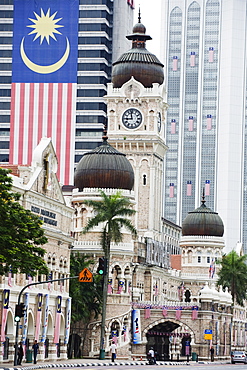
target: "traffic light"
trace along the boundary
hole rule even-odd
[[[97,271],[98,274],[101,275],[105,275],[107,271],[107,260],[104,258],[100,257],[99,260]]]
[[[25,305],[23,304],[25,303],[19,303],[21,304],[17,304],[15,308],[15,322],[19,322],[22,316],[23,317],[24,317],[26,309]]]

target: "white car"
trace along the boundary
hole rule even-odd
[[[232,351],[231,354],[231,363],[234,364],[237,362],[242,362],[246,364],[247,364],[247,353],[244,351]]]

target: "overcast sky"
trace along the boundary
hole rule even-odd
[[[152,37],[152,40],[147,42],[146,46],[149,51],[153,53],[158,57],[160,57],[159,49],[160,43],[160,22],[161,4],[161,0],[135,0],[135,8],[134,23],[138,23],[138,17],[139,5],[141,12],[141,21],[146,27],[146,33]]]

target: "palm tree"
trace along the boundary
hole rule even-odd
[[[218,287],[222,284],[223,288],[228,287],[231,293],[233,301],[233,305],[236,302],[241,305],[243,305],[243,301],[247,298],[246,292],[247,290],[247,268],[246,261],[247,255],[239,256],[233,249],[230,253],[222,257],[222,259],[219,263],[221,264],[221,268],[218,273],[219,278],[217,282]]]
[[[103,226],[101,234],[101,243],[107,264],[106,273],[104,276],[103,289],[103,296],[102,319],[101,327],[100,348],[100,359],[104,358],[104,349],[105,327],[106,313],[107,291],[107,287],[109,276],[110,255],[111,243],[113,242],[117,243],[123,241],[123,235],[121,231],[123,226],[135,236],[137,236],[137,231],[128,217],[132,216],[135,212],[129,199],[122,196],[121,192],[107,196],[101,189],[100,193],[103,198],[97,201],[91,200],[85,200],[83,203],[93,208],[95,216],[89,220],[87,224],[83,229],[83,235],[102,223]]]

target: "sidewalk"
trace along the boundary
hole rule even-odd
[[[39,360],[37,364],[27,363],[23,362],[22,366],[15,366],[10,363],[0,363],[0,370],[11,370],[16,369],[25,370],[46,368],[75,367],[100,366],[122,366],[149,365],[147,360],[140,361],[126,360],[116,360],[113,364],[109,359],[101,360],[93,358],[95,359],[71,359],[58,361],[54,360],[54,362],[40,362]],[[176,366],[183,365],[189,366],[193,365],[218,364],[226,364],[228,361],[215,361],[213,364],[209,361],[197,361],[199,362],[194,361],[186,362],[187,361],[182,362],[170,361],[157,361],[156,366],[167,366],[165,365]]]

